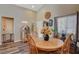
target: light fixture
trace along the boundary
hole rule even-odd
[[[25,24],[29,23],[27,21],[22,21],[21,23]]]
[[[32,4],[32,8],[35,8],[34,4],[33,6]]]

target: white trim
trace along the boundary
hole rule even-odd
[[[77,47],[79,47],[79,42],[77,42]]]
[[[14,42],[18,42],[22,40],[20,40],[14,40]]]

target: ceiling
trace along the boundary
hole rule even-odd
[[[43,8],[43,4],[15,4],[18,6],[30,9],[36,11],[38,11],[42,6]]]

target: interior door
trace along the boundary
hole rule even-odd
[[[7,43],[15,41],[14,40],[14,18],[8,17],[3,16],[2,19],[2,33],[1,34],[2,38],[1,36],[2,40],[2,43]]]
[[[13,33],[14,29],[14,19],[12,18],[6,17],[2,17],[2,32],[7,33]]]
[[[6,32],[7,25],[6,24],[6,18],[2,17],[2,32]]]

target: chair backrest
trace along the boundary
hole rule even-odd
[[[54,33],[54,38],[59,38],[60,40],[60,35],[58,33]]]
[[[72,39],[71,36],[74,34],[69,34],[65,40],[64,43],[63,47],[62,45],[61,53],[69,53],[70,52],[70,48]]]
[[[28,40],[30,51],[32,54],[37,54],[38,52],[35,41],[33,39],[30,34],[29,36],[28,34],[28,38],[27,36]]]

